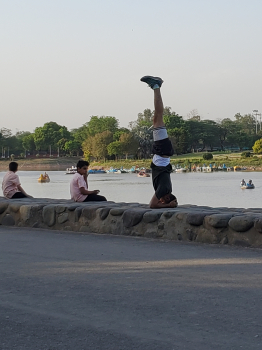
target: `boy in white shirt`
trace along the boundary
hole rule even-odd
[[[81,160],[77,162],[77,173],[73,175],[73,177],[70,183],[70,187],[71,199],[72,199],[76,202],[100,201],[106,201],[106,198],[103,196],[97,194],[101,191],[98,190],[90,191],[88,189],[87,175],[88,177],[88,170],[89,162]]]
[[[9,170],[6,174],[3,179],[2,186],[3,193],[6,198],[10,199],[29,198],[33,198],[33,197],[27,194],[22,187],[18,176],[16,173],[18,170],[18,163],[12,161],[9,165]]]

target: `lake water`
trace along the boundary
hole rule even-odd
[[[212,173],[191,173],[171,174],[173,186],[173,193],[177,196],[179,204],[186,204],[203,205],[215,207],[241,207],[245,208],[256,207],[262,207],[262,173],[258,172],[216,172]],[[88,178],[89,188],[91,190],[99,189],[104,196],[109,200],[120,202],[133,202],[148,203],[153,195],[152,178],[140,178],[135,174],[90,174]],[[38,171],[19,171],[18,173],[22,185],[25,190],[34,197],[57,198],[70,199],[69,186],[72,175],[67,175],[62,171],[55,171],[49,172],[51,183],[38,183],[37,180],[40,174]],[[242,190],[240,187],[240,182],[243,178],[247,181],[251,178],[255,185],[255,190]],[[2,179],[5,173],[0,171],[0,181],[2,184]]]

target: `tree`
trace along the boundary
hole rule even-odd
[[[74,140],[70,140],[66,142],[64,146],[64,150],[68,152],[71,156],[75,154],[74,153],[78,156],[79,156],[79,152],[81,148],[81,144],[78,142]]]
[[[108,154],[111,156],[114,155],[116,160],[117,160],[117,156],[121,154],[122,154],[122,143],[119,141],[113,141],[115,142],[111,142],[107,147]]]
[[[127,160],[128,155],[137,153],[137,152],[139,145],[138,141],[135,139],[134,135],[130,132],[126,133],[121,134],[119,141],[121,142],[122,151],[125,155]]]
[[[118,121],[115,117],[109,116],[100,116],[102,117],[95,116],[91,116],[90,121],[86,124],[87,128],[87,131],[88,135],[93,136],[99,133],[101,133],[105,131],[111,131],[109,132],[114,133],[117,131],[119,122]]]
[[[82,147],[82,149],[86,158],[90,158],[91,155],[97,159],[103,158],[105,161],[108,154],[107,146],[112,142],[113,142],[113,133],[109,131],[104,131],[104,132],[96,134],[97,135],[89,137],[83,142]]]
[[[146,109],[142,112],[144,113],[138,113],[138,117],[136,123],[140,126],[145,126],[150,127],[152,125],[153,121],[153,119],[154,111],[151,111],[151,109]]]
[[[37,150],[40,150],[47,151],[50,145],[54,147],[60,147],[63,149],[64,146],[66,141],[70,139],[71,135],[67,128],[64,126],[59,125],[55,122],[47,122],[49,123],[45,123],[43,127],[38,127],[35,129],[34,136],[34,140],[36,147]]]
[[[203,156],[204,161],[205,160],[209,160],[213,159],[213,157],[212,153],[204,153]]]
[[[36,148],[34,140],[34,134],[31,134],[30,132],[30,134],[23,137],[22,142],[22,146],[26,151],[33,152]]]
[[[253,148],[254,153],[262,154],[260,153],[262,153],[262,138],[258,140],[257,140],[253,146],[252,148]]]

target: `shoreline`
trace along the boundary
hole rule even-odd
[[[77,161],[82,157],[61,157],[59,158],[45,158],[23,159],[15,159],[19,166],[19,171],[66,171],[66,169],[76,165]],[[129,169],[133,166],[149,168],[152,160],[150,159],[137,160],[133,159],[127,160],[123,159],[122,160],[114,161],[113,160],[105,162],[90,162],[89,169],[102,169],[106,170],[111,168],[109,167],[118,168],[122,167]],[[247,168],[245,170],[241,170],[237,172],[262,172],[262,164],[251,164],[254,162],[246,161],[246,162],[242,159],[230,159],[225,160],[219,159],[214,158],[211,163],[225,163],[227,167],[233,167],[234,165]],[[190,158],[171,158],[171,164],[176,165],[188,167],[189,163],[186,161]],[[9,159],[0,159],[0,172],[8,170]],[[205,163],[209,163],[203,160],[197,159],[190,159],[190,165],[197,164],[201,166]]]

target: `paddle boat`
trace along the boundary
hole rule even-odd
[[[38,182],[41,183],[46,183],[50,182],[50,179],[47,173],[46,173],[43,175],[42,173],[38,179]]]
[[[240,184],[242,190],[243,189],[254,189],[255,187],[255,186],[252,181],[253,180],[249,180],[248,184],[247,182],[246,184],[244,180],[242,180]]]
[[[145,170],[141,170],[141,172],[140,170],[137,176],[140,177],[149,177],[151,176],[147,173],[146,172]]]
[[[88,174],[99,174],[106,173],[106,171],[102,169],[89,169],[88,172]]]

